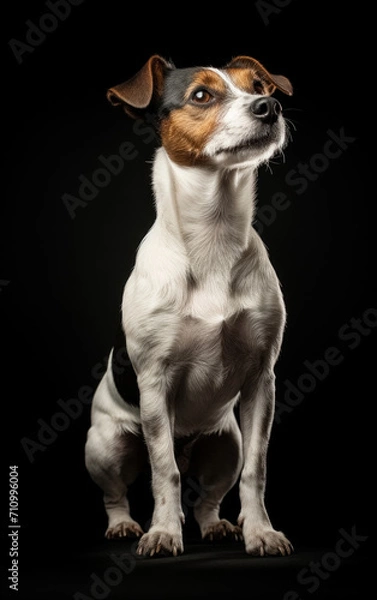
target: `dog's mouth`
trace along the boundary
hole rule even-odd
[[[251,135],[232,145],[227,146],[223,146],[217,149],[215,153],[217,155],[225,153],[233,155],[242,152],[248,151],[259,152],[266,151],[270,147],[274,146],[279,147],[284,145],[285,134],[284,129],[279,122],[277,122],[271,125],[264,124],[262,127],[258,127],[259,131],[255,132]]]
[[[245,141],[236,145],[227,147],[223,147],[217,150],[215,154],[218,155],[222,153],[235,154],[241,152],[241,151],[265,149],[266,146],[277,141],[277,136],[272,135],[267,133],[257,137],[253,137],[249,138]]]

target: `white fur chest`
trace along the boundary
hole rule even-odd
[[[156,222],[139,247],[135,267],[125,289],[123,304],[123,325],[126,336],[128,353],[142,386],[164,390],[169,406],[174,406],[175,428],[179,435],[216,430],[231,412],[247,374],[258,367],[263,355],[268,354],[280,334],[284,320],[284,309],[277,280],[262,242],[252,228],[254,174],[246,171],[226,173],[180,168],[170,162],[161,148],[156,157],[154,174],[157,214]]]

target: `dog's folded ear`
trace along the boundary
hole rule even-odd
[[[173,69],[174,66],[158,55],[153,55],[135,75],[125,82],[109,89],[107,93],[107,99],[115,106],[122,105],[126,113],[135,118],[142,116],[145,110],[151,107],[155,100],[161,96],[165,77],[167,71]]]
[[[252,69],[255,73],[256,77],[262,78],[266,85],[268,94],[272,94],[276,88],[288,95],[293,95],[293,88],[289,79],[282,75],[273,75],[258,61],[252,57],[244,56],[236,56],[230,63],[226,65],[226,68],[245,68]]]

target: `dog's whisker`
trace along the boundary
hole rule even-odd
[[[273,160],[271,158],[267,163],[266,161],[265,167],[266,171],[270,172],[271,174],[273,173],[271,165],[271,163],[274,164]],[[277,164],[276,162],[275,164]]]
[[[289,127],[292,127],[294,131],[297,131],[297,128],[295,122],[291,119],[285,118],[286,124],[287,122],[288,129],[288,133],[290,133]]]
[[[305,112],[304,109],[297,107],[285,107],[284,110],[284,115],[287,112],[291,111],[304,112]]]

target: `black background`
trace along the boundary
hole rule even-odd
[[[102,537],[106,523],[100,491],[90,480],[84,468],[84,444],[89,422],[89,406],[48,444],[28,457],[20,440],[38,441],[39,419],[49,424],[61,409],[56,402],[76,398],[83,385],[95,389],[98,379],[92,368],[104,361],[113,341],[123,286],[130,272],[138,243],[155,219],[149,173],[155,145],[146,135],[136,135],[131,121],[106,102],[106,89],[129,78],[155,52],[173,60],[177,67],[223,65],[239,53],[256,57],[272,72],[288,76],[296,93],[290,98],[278,93],[293,135],[284,157],[259,171],[258,206],[270,205],[274,193],[285,193],[290,204],[269,225],[264,221],[261,233],[282,284],[288,312],[287,330],[277,370],[277,401],[283,403],[287,380],[296,385],[310,363],[323,359],[327,349],[334,346],[343,357],[339,365],[330,367],[322,382],[316,379],[312,390],[274,426],[269,452],[267,502],[273,525],[284,530],[297,548],[334,548],[341,528],[371,535],[371,456],[374,434],[376,329],[365,324],[377,311],[375,265],[374,108],[368,71],[373,47],[368,24],[373,18],[368,7],[336,2],[293,0],[263,21],[255,2],[245,6],[217,5],[204,17],[204,5],[149,6],[110,1],[102,3],[83,2],[32,52],[25,52],[19,65],[7,41],[13,38],[25,42],[28,18],[36,24],[48,10],[42,1],[18,2],[7,8],[3,81],[3,176],[1,233],[4,249],[1,266],[0,312],[2,349],[3,431],[6,452],[2,480],[5,502],[9,464],[19,464],[22,583],[25,599],[42,598],[46,580],[51,599],[57,598],[63,578],[66,584],[64,599],[83,589],[91,571],[91,542],[106,555]],[[85,207],[78,207],[72,220],[61,198],[65,193],[77,196],[81,175],[91,178],[102,165],[97,157],[118,154],[121,143],[132,142],[137,154]],[[330,131],[352,138],[301,195],[286,176],[301,163],[321,164],[312,156],[323,153]],[[134,513],[144,524],[150,516],[151,504],[148,480],[141,480],[133,489]],[[346,597],[338,572],[330,579],[332,595],[326,596],[329,583],[324,581],[316,597]],[[26,575],[35,558],[42,566],[35,596]],[[226,498],[224,511],[234,519],[238,508],[237,489]],[[251,585],[248,597],[284,597],[273,592],[279,578],[256,596]],[[85,566],[78,584],[74,555],[82,547]],[[44,560],[59,555],[51,576],[42,576]],[[189,520],[187,535],[198,543],[196,526]],[[360,317],[364,323],[363,334],[350,337]],[[355,577],[352,589],[357,598],[362,582]],[[125,597],[139,597],[129,583]],[[2,512],[2,525],[8,526],[7,511]]]

